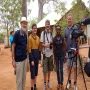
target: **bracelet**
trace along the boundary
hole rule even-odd
[[[16,58],[12,57],[13,60]]]

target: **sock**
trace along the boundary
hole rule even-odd
[[[31,87],[31,90],[33,90],[33,87]]]
[[[46,82],[44,82],[44,86],[46,87]]]
[[[36,84],[34,84],[34,87],[36,87]]]
[[[76,82],[74,82],[74,85],[76,85]]]
[[[71,84],[71,80],[69,80],[69,84]]]

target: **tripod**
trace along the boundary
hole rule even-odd
[[[76,49],[73,48],[69,51],[74,53],[73,54],[71,57],[68,58],[71,59],[71,65],[72,65],[73,65],[73,61],[74,62],[76,62],[76,80],[77,82],[77,57],[79,57],[79,61],[81,69],[81,71],[82,73],[85,86],[85,89],[87,90],[86,82],[85,79],[83,69],[82,64],[80,58],[78,47],[78,40],[76,40]],[[71,73],[72,67],[73,66],[71,66],[70,71],[69,73],[67,82],[65,90],[67,90],[67,84],[68,84]],[[76,58],[76,60],[74,61],[75,56]]]

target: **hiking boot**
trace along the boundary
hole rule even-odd
[[[47,86],[50,88],[48,89],[52,89],[52,87],[49,81],[47,84]]]
[[[69,82],[67,85],[67,89],[68,89],[72,86],[71,85]]]
[[[34,90],[38,90],[37,87],[34,87]]]
[[[77,85],[74,85],[74,90],[78,90]]]

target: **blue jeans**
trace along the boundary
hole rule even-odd
[[[56,66],[57,76],[58,84],[64,85],[63,84],[63,65],[64,57],[56,57]]]

